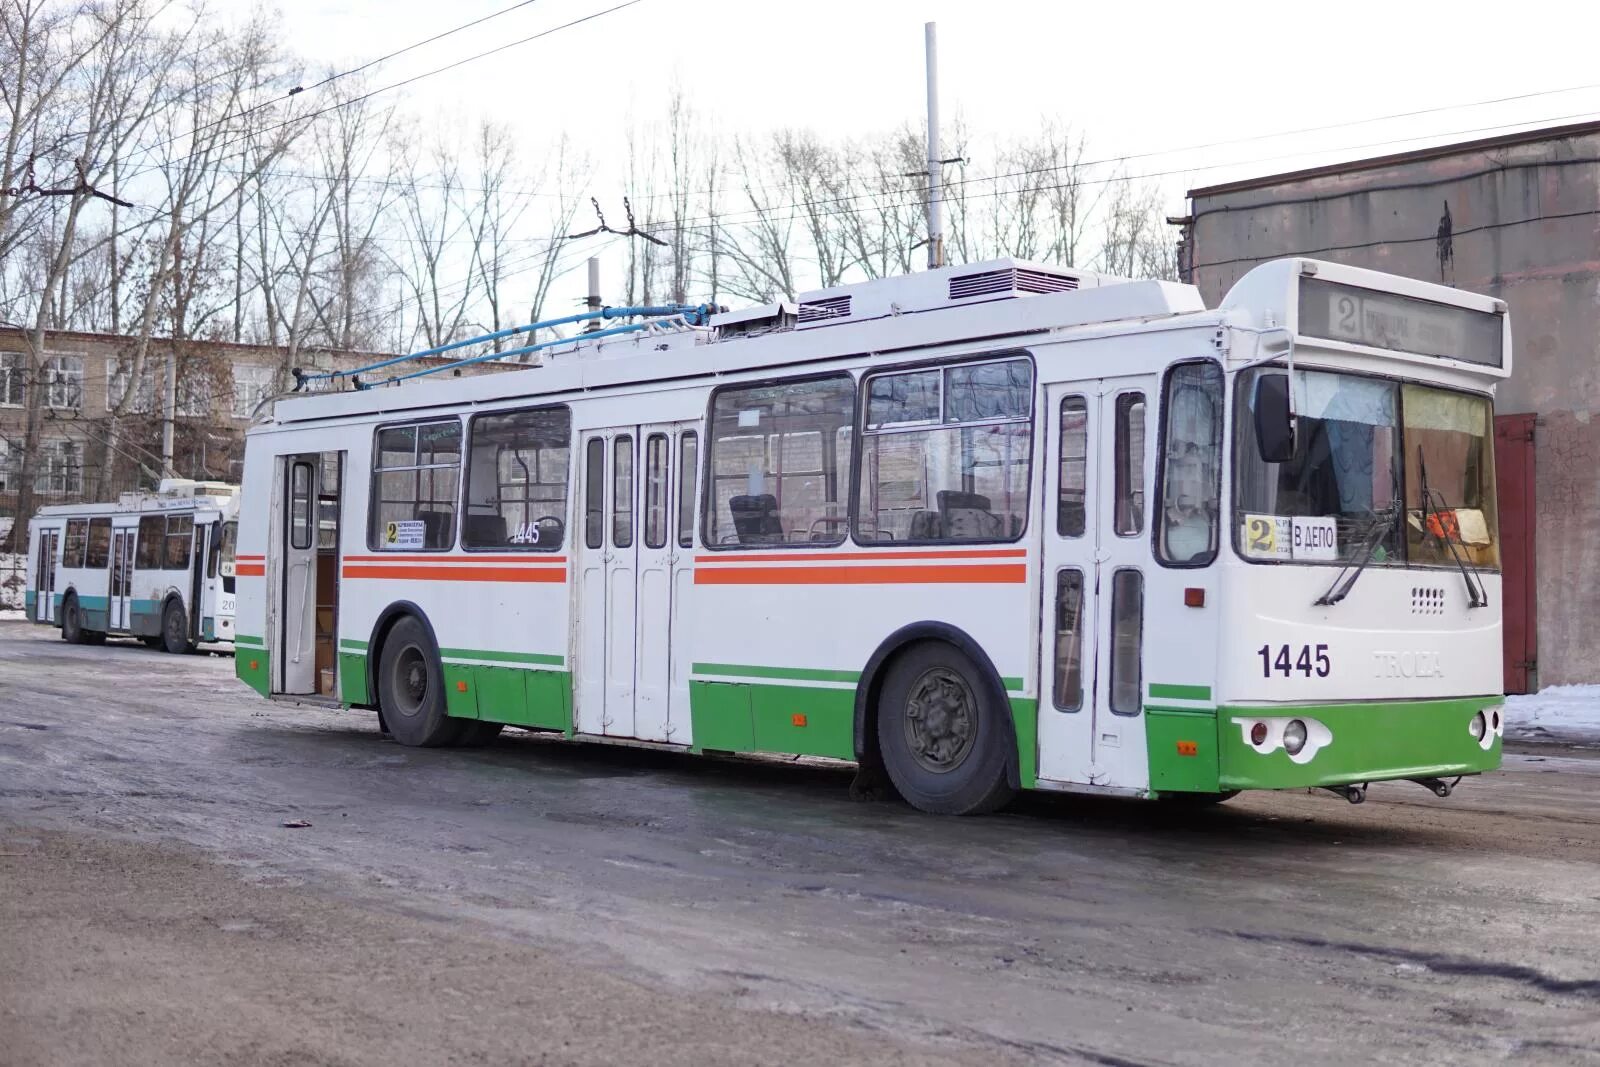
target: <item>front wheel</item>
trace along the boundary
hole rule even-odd
[[[161,643],[166,652],[173,654],[186,654],[194,651],[197,645],[189,641],[187,634],[187,620],[185,611],[176,600],[168,602],[163,612],[162,623]]]
[[[378,675],[381,722],[397,741],[412,747],[441,747],[454,744],[461,735],[463,721],[447,717],[443,675],[435,643],[422,623],[413,616],[405,616],[394,625],[383,644]]]
[[[61,625],[63,640],[71,644],[82,644],[86,642],[86,633],[82,624],[81,610],[75,595],[69,595],[63,603]]]
[[[963,815],[993,812],[1011,800],[1015,793],[1008,780],[1009,716],[990,694],[974,661],[959,649],[941,642],[917,645],[898,656],[890,666],[882,688],[877,718],[878,741],[888,775],[903,797],[917,809],[934,813]]]

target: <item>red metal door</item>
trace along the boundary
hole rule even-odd
[[[1502,608],[1505,693],[1527,693],[1536,686],[1537,636],[1535,601],[1535,479],[1534,452],[1535,414],[1496,415],[1495,422],[1495,453],[1502,580]]]

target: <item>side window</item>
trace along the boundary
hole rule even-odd
[[[558,551],[563,545],[568,511],[568,498],[571,413],[565,406],[483,415],[472,420],[462,541],[466,550]]]
[[[679,547],[692,548],[693,538],[695,494],[698,475],[697,444],[697,434],[691,430],[681,435],[679,449],[678,490],[678,520],[677,539]]]
[[[165,549],[165,567],[169,570],[179,570],[188,569],[191,556],[193,536],[193,517],[168,515],[166,522]]]
[[[1133,716],[1140,712],[1142,704],[1142,608],[1143,592],[1142,573],[1133,569],[1120,569],[1114,572],[1112,583],[1112,597],[1110,687],[1110,708],[1115,714]]]
[[[164,515],[147,515],[140,518],[138,528],[138,540],[135,564],[138,570],[158,570],[162,568],[166,527]]]
[[[668,518],[667,513],[668,489],[668,438],[663,434],[651,434],[646,443],[645,468],[644,534],[646,546],[650,548],[663,548],[667,541]]]
[[[1075,569],[1062,569],[1057,574],[1056,590],[1055,661],[1053,692],[1053,704],[1058,711],[1079,711],[1082,706],[1082,640],[1083,572]]]
[[[293,549],[308,549],[312,546],[313,526],[312,475],[314,470],[308,462],[294,462],[291,467],[290,512],[290,544]],[[400,539],[397,531],[396,539]]]
[[[602,546],[604,522],[604,439],[596,437],[588,440],[585,467],[585,547],[596,550]]]
[[[1218,364],[1208,361],[1175,366],[1168,374],[1163,398],[1159,506],[1157,520],[1156,557],[1164,563],[1201,567],[1214,561],[1218,549],[1223,375]]]
[[[632,546],[634,535],[634,502],[633,439],[625,435],[616,437],[613,443],[613,482],[612,493],[613,515],[612,545],[618,548],[626,548]]]
[[[112,537],[112,520],[108,517],[91,519],[89,523],[86,559],[85,566],[92,569],[105,567],[109,564],[110,549]]]
[[[1057,535],[1064,537],[1082,537],[1086,530],[1086,485],[1088,440],[1087,425],[1088,415],[1086,397],[1074,395],[1063,399],[1060,412],[1059,479],[1057,514]]]
[[[826,378],[719,389],[711,406],[710,482],[703,496],[703,539],[708,547],[785,544],[832,545],[844,541],[849,462],[848,446],[841,450],[841,430],[853,425],[855,414],[855,382],[847,373]]]
[[[1144,468],[1143,460],[1145,447],[1145,398],[1143,393],[1131,392],[1117,395],[1115,408],[1115,533],[1122,536],[1137,535],[1143,531],[1145,503]]]
[[[879,375],[867,378],[865,420],[857,495],[856,537],[864,542],[952,543],[1018,540],[1024,532],[1028,510],[1032,428],[1033,369],[1029,359],[1012,359]]]
[[[88,535],[88,519],[69,519],[66,524],[62,564],[66,568],[81,568],[86,565],[84,561]]]
[[[455,515],[461,467],[461,423],[453,419],[379,428],[376,435],[368,543],[373,551],[445,551],[453,546],[455,538]]]

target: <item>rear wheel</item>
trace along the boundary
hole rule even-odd
[[[86,642],[85,632],[82,625],[81,611],[76,595],[69,594],[65,599],[62,606],[61,625],[63,641],[73,644],[81,644]]]
[[[189,640],[186,612],[175,599],[168,602],[163,612],[162,623],[161,643],[166,652],[173,654],[186,654],[194,651],[197,645]]]
[[[394,625],[383,644],[378,675],[378,684],[382,721],[392,736],[403,744],[416,747],[440,747],[454,744],[462,734],[464,721],[447,717],[444,684],[437,649],[427,630],[416,617],[406,616]]]
[[[1009,717],[990,694],[975,663],[959,649],[945,643],[926,643],[907,650],[891,663],[882,688],[877,720],[879,747],[891,781],[910,804],[926,812],[961,815],[993,812],[1015,796],[1008,780]]]

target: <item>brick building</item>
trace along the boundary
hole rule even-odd
[[[1511,309],[1514,375],[1497,391],[1496,449],[1503,564],[1507,691],[1517,692],[1554,684],[1600,681],[1600,585],[1590,578],[1600,572],[1600,364],[1600,123],[1585,123],[1426,149],[1192,190],[1180,244],[1180,270],[1214,307],[1237,279],[1259,262],[1298,254],[1405,275],[1503,298]]]

